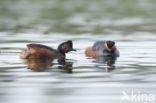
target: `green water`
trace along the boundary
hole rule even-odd
[[[0,14],[1,12],[0,21],[1,25],[0,30],[2,31],[19,32],[37,32],[45,34],[53,33],[74,34],[81,34],[85,33],[98,34],[106,34],[114,32],[119,32],[123,34],[128,34],[135,31],[148,32],[155,33],[155,20],[156,16],[155,11],[156,11],[155,0],[97,0],[99,1],[91,0],[36,0],[1,0]]]

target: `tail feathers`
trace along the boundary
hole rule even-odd
[[[30,55],[30,51],[29,50],[26,50],[22,51],[22,52],[20,56],[20,58],[24,59],[28,59]]]

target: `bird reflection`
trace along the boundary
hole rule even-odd
[[[99,63],[94,66],[97,68],[103,69],[107,72],[111,71],[115,69],[115,64],[117,57],[105,56],[107,57],[96,57],[95,59],[96,61],[94,62]]]
[[[28,69],[30,69],[34,71],[43,71],[47,69],[49,69],[47,68],[53,65],[52,61],[54,60],[52,59],[45,59],[47,60],[41,59],[25,59],[24,62],[24,64],[26,64]]]
[[[63,64],[57,68],[64,70],[63,71],[67,73],[72,73],[73,66],[73,62],[70,60],[66,60],[68,59],[64,60],[66,59],[59,60],[61,59],[58,60],[59,64]]]
[[[25,61],[24,59],[24,64],[26,64],[28,69],[30,69],[34,71],[43,71],[47,70],[50,66],[57,65],[59,64],[58,68],[63,70],[64,72],[68,73],[72,73],[72,67],[73,69],[72,65],[73,67],[73,62],[66,60],[67,59],[58,60],[58,63],[53,63],[53,59],[26,59]]]

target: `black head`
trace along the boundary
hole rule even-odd
[[[61,43],[58,47],[58,51],[63,54],[67,53],[71,51],[75,51],[77,50],[73,49],[73,44],[71,40],[68,40],[68,41]]]
[[[116,48],[115,46],[115,42],[113,41],[106,41],[105,48],[106,51],[110,53],[114,52]]]
[[[115,45],[115,42],[113,41],[106,41],[108,48],[112,49],[111,48]]]

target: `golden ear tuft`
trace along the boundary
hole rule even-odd
[[[108,46],[106,42],[104,45],[104,49],[108,49]]]
[[[66,50],[68,47],[67,43],[66,45],[65,43],[62,47],[63,50]]]

